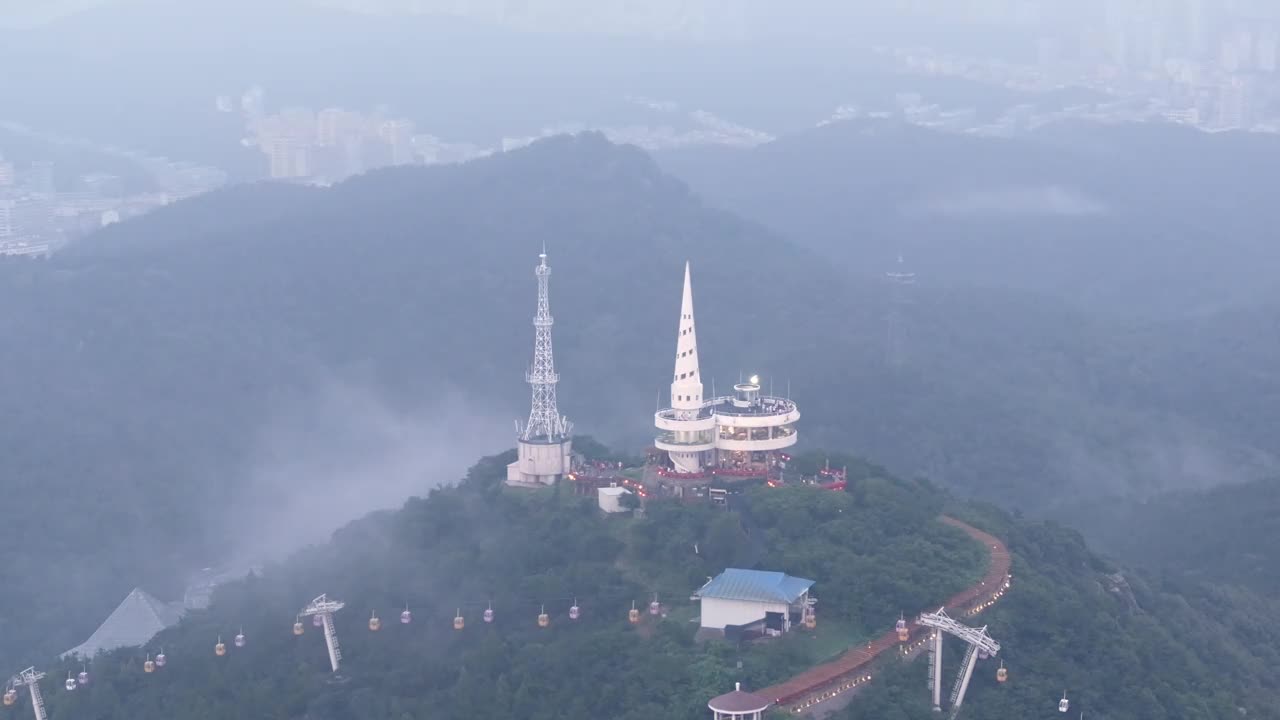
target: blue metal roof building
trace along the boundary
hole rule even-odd
[[[700,601],[701,609],[700,625],[703,629],[729,632],[764,628],[783,631],[789,630],[794,622],[803,618],[812,602],[807,596],[814,580],[790,576],[780,572],[763,571],[729,568],[695,592],[694,597]]]
[[[696,592],[696,597],[753,602],[778,603],[793,603],[808,591],[815,581],[791,576],[778,572],[728,568]]]

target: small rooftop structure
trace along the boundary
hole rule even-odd
[[[756,695],[741,690],[741,683],[735,683],[735,691],[716,697],[709,701],[708,706],[712,711],[714,720],[760,720],[763,716],[764,711],[770,707],[771,703],[767,700]]]
[[[614,485],[615,486],[603,487],[598,488],[598,504],[601,510],[609,514],[625,512],[629,509],[622,505],[622,496],[632,494],[627,488]]]
[[[183,603],[164,603],[138,587],[132,591],[84,643],[64,653],[63,657],[73,656],[88,659],[100,652],[125,647],[139,646],[145,644],[161,631],[178,623],[184,612]]]
[[[694,593],[694,599],[700,600],[701,612],[700,626],[704,629],[720,631],[763,631],[769,635],[790,631],[793,622],[802,620],[812,604],[807,594],[815,581],[775,572],[729,568]]]

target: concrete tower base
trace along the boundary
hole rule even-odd
[[[571,440],[567,438],[559,441],[549,442],[518,442],[518,457],[516,461],[508,465],[506,484],[516,487],[540,487],[552,485],[571,469]]]

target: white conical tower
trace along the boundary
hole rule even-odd
[[[694,413],[703,405],[703,387],[699,365],[692,295],[690,265],[686,262],[673,380],[671,386],[671,407],[676,410]]]

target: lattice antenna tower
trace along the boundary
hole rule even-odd
[[[519,440],[528,441],[546,440],[550,442],[565,438],[571,433],[572,425],[568,419],[558,414],[556,388],[559,378],[554,365],[552,338],[553,319],[549,306],[549,279],[551,272],[544,245],[535,274],[537,281],[537,308],[533,323],[535,330],[535,346],[532,366],[525,376],[531,387],[532,401],[528,422],[522,426],[517,421],[517,432]]]
[[[904,309],[909,301],[909,288],[916,283],[916,274],[907,270],[902,254],[898,254],[896,267],[885,274],[890,286],[891,293],[889,309],[886,320],[886,360],[891,367],[897,368],[903,364],[905,357],[905,328]]]

